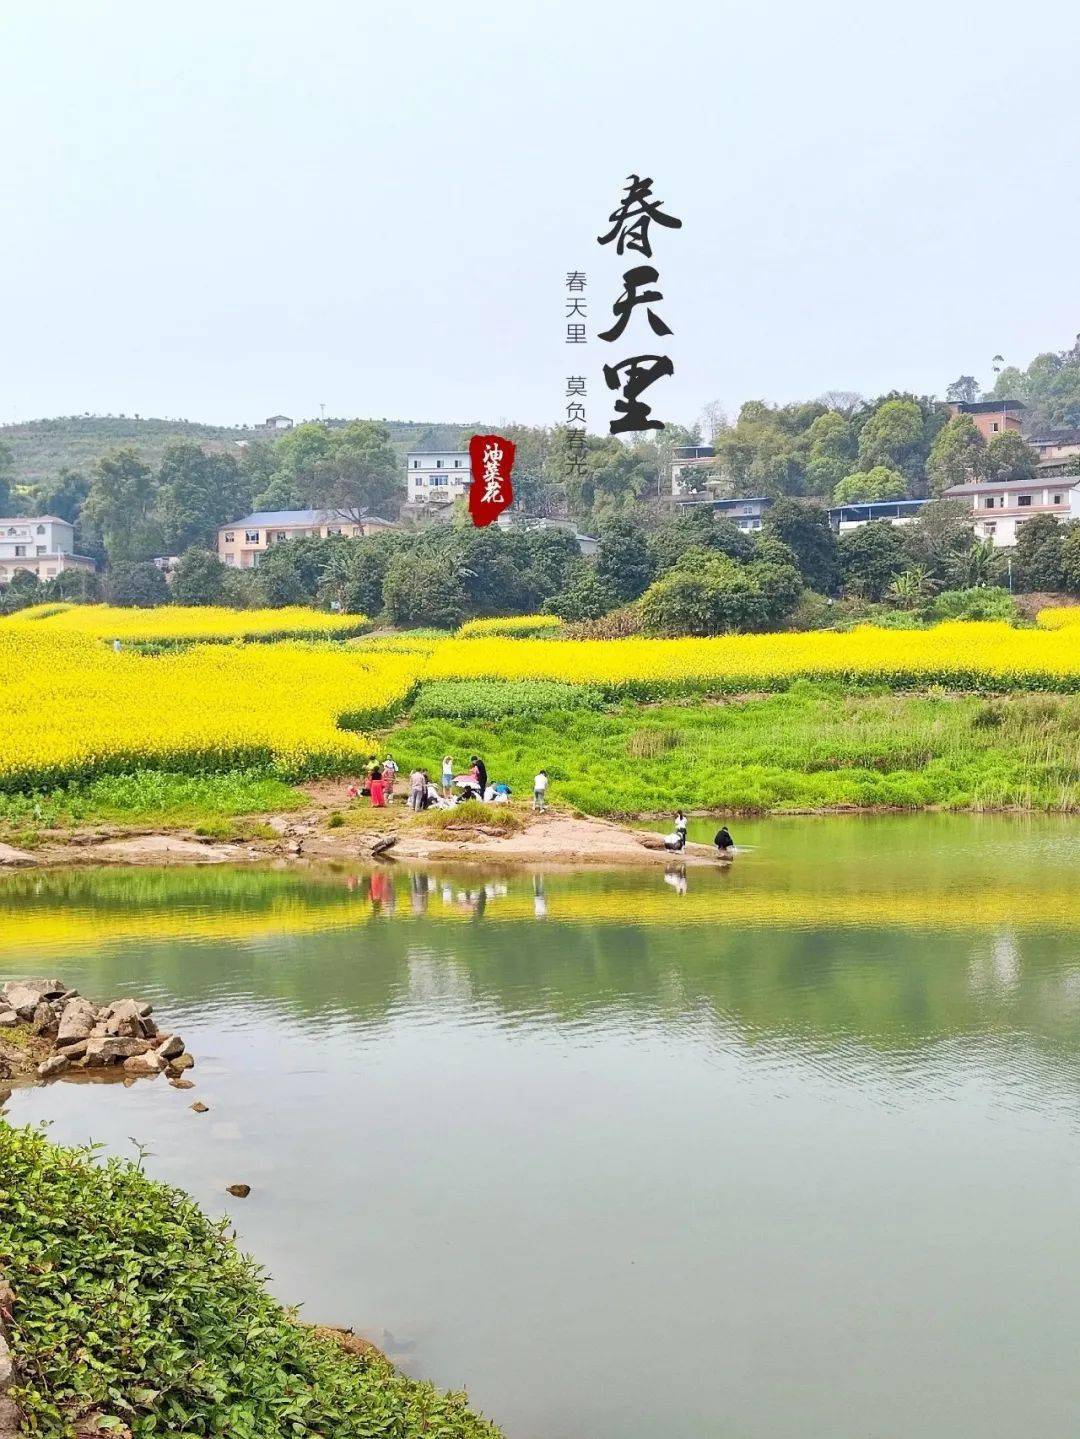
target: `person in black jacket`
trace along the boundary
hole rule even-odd
[[[734,841],[726,825],[723,825],[714,837],[714,843],[717,848],[719,853],[722,855],[734,848]]]
[[[487,772],[486,767],[482,759],[474,755],[469,759],[474,768],[478,783],[479,791],[479,796],[482,800],[486,793],[488,785]]]

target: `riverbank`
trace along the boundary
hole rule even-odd
[[[433,862],[531,864],[549,867],[592,865],[664,866],[674,859],[688,865],[714,865],[720,861],[711,845],[690,843],[675,856],[665,849],[657,833],[554,809],[540,816],[517,806],[494,806],[479,819],[447,811],[435,812],[444,823],[432,824],[433,816],[412,814],[402,804],[388,810],[371,810],[366,803],[341,807],[343,781],[308,786],[307,806],[288,815],[269,815],[242,841],[213,840],[189,831],[148,832],[106,827],[40,833],[30,851],[0,842],[0,870],[81,865],[157,866],[268,863],[291,866],[317,862],[407,860]]]
[[[227,1222],[215,1223],[184,1192],[149,1179],[137,1164],[114,1159],[98,1164],[91,1151],[59,1148],[34,1129],[15,1129],[0,1119],[0,1252],[10,1293],[4,1315],[14,1372],[5,1397],[24,1414],[26,1428],[43,1439],[66,1439],[73,1434],[133,1439],[165,1433],[324,1436],[348,1439],[384,1432],[406,1439],[437,1433],[449,1439],[498,1439],[498,1429],[469,1410],[464,1397],[403,1376],[373,1347],[347,1346],[305,1325],[268,1295],[261,1269],[227,1237]]]

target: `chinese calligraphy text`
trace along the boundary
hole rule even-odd
[[[674,374],[674,364],[668,356],[653,354],[637,354],[602,368],[608,389],[622,392],[614,407],[616,414],[608,426],[611,434],[664,428],[663,422],[651,417],[651,407],[640,397],[657,379]],[[664,212],[661,201],[652,198],[652,179],[630,175],[621,202],[609,218],[613,228],[597,238],[600,245],[615,242],[617,255],[632,250],[651,260],[653,253],[649,231],[652,224],[671,229],[681,228],[682,221]],[[599,338],[611,343],[619,339],[630,324],[640,306],[652,332],[661,337],[673,332],[654,307],[665,297],[656,287],[660,272],[651,264],[640,264],[623,273],[623,293],[611,308],[616,321],[608,330],[599,332]]]
[[[580,479],[586,471],[586,377],[582,375],[567,375],[565,397],[566,452],[565,473]],[[566,274],[566,314],[586,315],[586,302],[584,296],[588,278],[584,272],[573,270]],[[585,343],[585,323],[568,321],[566,343]]]
[[[475,435],[470,438],[469,449],[472,480],[469,495],[469,511],[475,526],[483,527],[495,520],[513,501],[511,472],[515,454],[515,443],[497,435]]]

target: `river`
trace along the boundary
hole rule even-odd
[[[321,1322],[356,1325],[407,1371],[461,1388],[514,1439],[807,1439],[996,1439],[1073,1433],[1080,1404],[1080,1257],[1075,1234],[1080,1202],[1080,823],[1066,820],[918,816],[733,822],[742,851],[731,869],[501,874],[400,865],[371,870],[91,869],[23,872],[0,879],[0,979],[51,971],[92,997],[145,996],[197,1057],[193,1092],[145,1080],[130,1088],[68,1083],[15,1091],[11,1121],[49,1120],[59,1142],[99,1141],[121,1155],[145,1144],[148,1170],[234,1218],[241,1242],[270,1270],[273,1291]],[[237,1180],[253,1186],[246,1202],[223,1194]]]

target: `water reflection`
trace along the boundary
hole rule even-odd
[[[1077,1395],[1072,1337],[1080,1324],[1080,1268],[1075,1255],[1080,1028],[1076,823],[928,818],[739,825],[744,852],[730,868],[518,873],[396,865],[304,871],[210,869],[20,873],[0,879],[0,976],[54,969],[92,996],[137,989],[189,1040],[210,1125],[194,1120],[181,1094],[153,1082],[114,1092],[62,1084],[15,1094],[13,1117],[50,1119],[60,1140],[95,1139],[130,1153],[130,1134],[151,1145],[153,1170],[220,1211],[226,1182],[252,1182],[253,1196],[233,1218],[287,1300],[306,1300],[311,1316],[396,1336],[407,1367],[470,1392],[516,1436],[617,1439],[730,1433],[772,1439],[802,1434],[949,1433],[950,1439],[1068,1432]],[[1018,1316],[1000,1342],[983,1337],[993,1313]]]

